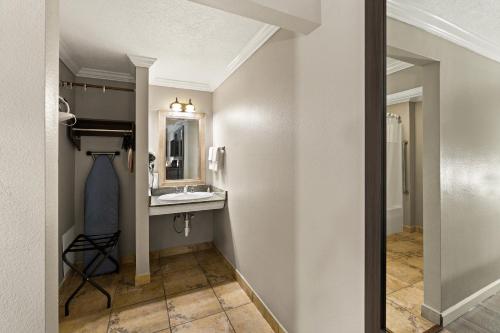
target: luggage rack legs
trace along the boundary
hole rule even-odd
[[[67,264],[70,268],[80,276],[82,280],[80,284],[70,296],[65,303],[65,316],[69,316],[69,305],[72,300],[84,286],[88,282],[99,291],[107,298],[107,308],[111,308],[111,297],[108,292],[92,279],[93,275],[102,263],[108,258],[114,264],[116,268],[114,272],[119,273],[119,263],[111,255],[112,250],[116,247],[120,235],[120,231],[112,234],[92,235],[79,234],[75,239],[63,253],[62,258],[63,262]],[[85,251],[98,251],[92,259],[82,270],[79,269],[67,259],[67,253],[83,252]]]

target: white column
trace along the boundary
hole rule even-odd
[[[148,119],[149,97],[149,69],[157,59],[146,57],[128,55],[129,59],[135,67],[136,90],[135,95],[135,124],[136,128],[135,139],[135,207],[136,239],[136,264],[135,285],[142,285],[150,282],[149,249],[149,215],[148,210],[149,206],[148,183]]]

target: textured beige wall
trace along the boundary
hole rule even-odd
[[[364,117],[363,82],[364,44],[364,1],[322,1],[323,25],[308,36],[297,36],[287,31],[280,31],[214,92],[214,145],[226,145],[226,170],[213,179],[215,184],[229,190],[227,209],[214,214],[216,244],[246,277],[272,311],[290,332],[362,332],[364,328],[364,189],[363,145]]]
[[[296,302],[298,307],[298,332],[364,332],[364,284],[364,96],[364,0],[323,0],[322,5],[323,25],[311,34],[298,38],[295,88],[297,108],[295,147],[296,185],[296,258],[298,264],[296,268],[298,295]]]
[[[500,182],[498,153],[500,149],[498,125],[500,118],[498,111],[500,82],[500,64],[418,29],[394,20],[388,20],[388,42],[392,46],[440,61],[440,141],[441,181],[441,247],[441,308],[446,309],[500,278],[500,266],[496,264],[500,259],[500,247],[497,236],[500,232],[499,216]],[[424,83],[424,132],[427,112],[425,87]],[[424,141],[424,156],[428,148]],[[433,255],[439,257],[439,248]],[[424,233],[426,226],[424,209]]]
[[[136,232],[135,237],[136,273],[136,278],[150,273],[149,256],[149,192],[148,177],[149,173],[148,168],[148,132],[149,80],[149,68],[143,67],[135,67],[135,124],[136,128],[135,139],[135,195],[135,228]]]
[[[423,117],[422,102],[415,103],[415,169],[414,178],[415,176],[414,187],[415,191],[414,204],[414,217],[415,225],[423,226],[423,184],[422,165],[423,143]]]
[[[208,149],[212,144],[212,93],[185,89],[180,89],[149,85],[149,151],[154,152],[158,158],[158,110],[166,110],[170,108],[170,104],[178,97],[180,102],[187,102],[190,97],[198,112],[206,113],[205,156],[208,156]],[[178,246],[213,241],[213,215],[211,211],[197,213],[192,221],[192,231],[188,239],[182,234],[177,234],[172,228],[173,215],[150,216],[150,244],[151,250],[155,250]],[[207,169],[206,174],[207,183],[211,183],[212,172]],[[158,167],[157,161],[154,168]]]
[[[59,178],[59,195],[58,199],[59,209],[59,230],[58,234],[59,250],[59,284],[62,280],[63,274],[61,255],[63,250],[62,246],[62,235],[70,229],[75,224],[75,202],[74,198],[75,194],[75,148],[68,138],[67,133],[67,125],[59,124],[59,150],[58,154]],[[75,89],[67,89],[60,87],[58,94],[67,100],[70,106],[72,114],[76,111],[75,94]],[[61,80],[70,81],[74,81],[74,76],[68,68],[59,60],[59,71]]]
[[[422,68],[419,66],[414,66],[387,76],[387,93],[388,95],[422,86]]]
[[[58,25],[58,1],[15,1],[8,0],[1,3],[0,18],[0,29],[2,70],[0,108],[2,119],[0,123],[0,149],[2,156],[0,160],[0,232],[2,236],[1,250],[2,254],[0,276],[1,291],[0,308],[0,332],[57,332],[57,239],[58,227],[57,200],[49,200],[58,197],[57,160],[58,141],[57,108],[58,53],[57,38]]]
[[[294,95],[295,36],[291,32],[280,31],[261,49],[255,54],[214,92],[214,116],[213,123],[214,145],[226,147],[225,169],[214,177],[214,184],[229,192],[226,210],[214,212],[216,245],[247,279],[270,309],[288,329],[294,327],[295,293],[294,194],[295,190],[294,155],[294,120],[295,114]]]

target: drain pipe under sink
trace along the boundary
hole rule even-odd
[[[184,233],[185,237],[189,237],[192,228],[191,225],[191,221],[194,217],[194,213],[190,213],[187,212],[183,213],[184,217]],[[178,233],[182,233],[182,228],[181,230],[177,230],[176,225],[176,220],[181,218],[181,214],[175,214],[174,217],[173,222],[173,226],[174,230]]]
[[[191,219],[194,215],[195,214],[185,213],[184,214],[184,226],[185,224],[184,231],[185,237],[188,237],[190,233],[191,229]]]

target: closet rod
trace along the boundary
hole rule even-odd
[[[66,81],[62,81],[61,79],[60,83],[62,87],[68,87],[70,88],[74,86],[86,88],[93,88],[102,89],[104,93],[107,90],[113,90],[131,92],[135,92],[135,90],[131,88],[127,88],[112,86],[102,85],[98,85],[85,83],[81,83]]]
[[[108,132],[127,133],[133,133],[133,131],[131,130],[123,130],[105,129],[99,129],[81,128],[72,128],[73,131],[92,132]]]

